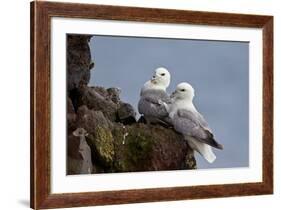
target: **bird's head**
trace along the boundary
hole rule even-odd
[[[166,68],[162,67],[160,67],[156,69],[153,76],[152,76],[151,80],[150,80],[152,84],[163,87],[165,89],[169,86],[170,82],[170,77],[171,77],[169,72]]]
[[[171,94],[171,98],[175,100],[188,100],[192,101],[192,100],[194,96],[195,92],[193,88],[189,83],[184,82],[179,84],[178,84],[175,91]]]

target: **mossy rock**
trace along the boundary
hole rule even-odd
[[[86,103],[83,103],[74,114],[76,116],[73,130],[77,126],[84,128],[89,134],[86,139],[91,149],[93,168],[93,173],[133,172],[144,171],[156,171],[171,170],[192,169],[196,169],[196,162],[193,154],[187,143],[180,134],[176,132],[173,128],[169,128],[158,125],[150,125],[139,122],[130,121],[129,124],[122,122],[117,109],[117,113],[111,112],[104,106],[100,106],[105,109],[100,111],[100,107],[90,106]],[[101,102],[100,104],[114,103],[104,88],[92,89],[98,92],[94,94]],[[118,119],[115,122],[108,114],[111,113],[116,114]],[[126,119],[127,114],[134,112],[132,108],[127,110],[124,116]],[[119,102],[116,106],[120,107],[123,102]],[[96,102],[94,98],[90,97],[92,101]]]
[[[116,152],[115,161],[115,170],[121,172],[138,171],[142,171],[146,170],[147,166],[150,165],[150,160],[153,149],[154,142],[150,134],[146,131],[142,129],[138,129],[136,125],[132,126],[121,126],[116,129],[114,129],[113,133],[115,141],[115,148]]]
[[[183,139],[181,135],[177,133],[172,129],[163,127],[159,125],[149,125],[138,123],[126,126],[121,123],[113,123],[112,126],[108,127],[103,126],[102,124],[96,127],[94,132],[90,133],[87,137],[87,141],[91,148],[92,152],[92,162],[96,169],[95,173],[131,172],[148,171],[177,170],[184,169],[196,169],[196,162],[192,151]]]
[[[159,125],[147,125],[138,123],[128,126],[114,126],[115,128],[112,132],[114,139],[115,150],[114,171],[119,172],[148,171],[168,170],[191,169],[196,168],[196,162],[192,154],[187,154],[191,150],[181,136],[172,129],[165,128]]]
[[[141,164],[144,162],[148,163],[150,156],[151,158],[151,154],[153,147],[153,140],[151,135],[146,132],[142,130],[129,129],[129,131],[128,135],[125,140],[126,140],[126,146],[127,144],[126,151],[126,155],[129,161],[134,165]]]
[[[105,128],[101,126],[97,126],[95,134],[95,145],[96,149],[103,160],[108,164],[112,163],[112,162],[114,158],[114,146],[113,142],[114,140],[110,129],[109,128]]]
[[[91,134],[89,134],[86,138],[89,145],[92,151],[92,160],[93,164],[95,167],[96,168],[95,173],[102,173],[113,172],[112,165],[113,167],[114,159],[114,153],[115,153],[113,148],[112,145],[108,144],[100,146],[101,140],[100,142],[100,138],[98,139],[96,139],[95,135]],[[108,137],[104,137],[103,135],[103,139],[105,139]]]

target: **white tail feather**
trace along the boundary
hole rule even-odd
[[[209,163],[213,163],[215,161],[216,157],[212,150],[211,146],[208,145],[198,141],[195,139],[190,137],[188,138],[187,139],[189,144],[192,149],[200,153]]]

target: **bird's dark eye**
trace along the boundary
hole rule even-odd
[[[181,89],[181,91],[185,91],[185,89]]]
[[[165,76],[165,73],[162,73],[161,76]]]

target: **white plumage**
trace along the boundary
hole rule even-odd
[[[148,123],[155,122],[162,122],[169,123],[169,115],[164,105],[159,103],[159,101],[165,102],[166,103],[170,103],[170,98],[168,94],[166,92],[166,88],[169,86],[170,82],[170,74],[168,70],[162,67],[156,69],[154,74],[150,80],[145,83],[141,90],[140,97],[140,99],[138,103],[138,110],[140,114],[142,114]]]
[[[165,107],[168,112],[175,130],[181,133],[187,141],[190,147],[194,150],[200,153],[208,162],[213,163],[216,157],[212,150],[211,146],[220,149],[224,148],[220,144],[216,142],[213,135],[211,130],[203,117],[196,109],[192,101],[194,96],[194,90],[190,84],[186,83],[179,83],[176,89],[171,96],[172,104],[168,105],[168,104],[164,102],[162,103]]]

